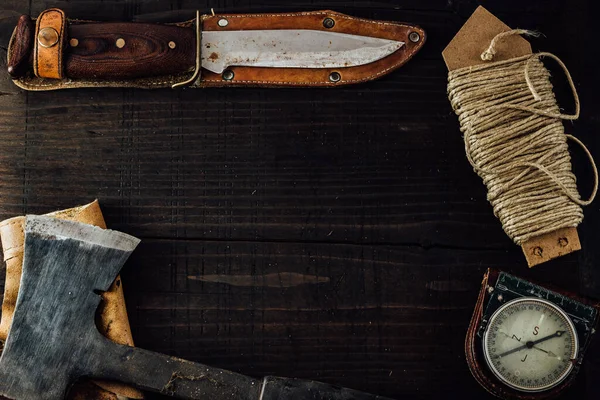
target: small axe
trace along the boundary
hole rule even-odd
[[[232,372],[141,349],[116,344],[100,334],[95,325],[94,316],[100,301],[100,293],[108,288],[140,241],[133,236],[80,223],[39,216],[26,216],[23,270],[13,322],[0,359],[0,395],[17,400],[56,400],[64,398],[71,384],[82,377],[112,380],[132,384],[143,390],[158,392],[179,398],[213,400],[376,400],[382,397],[319,382],[269,376],[262,379],[257,379]]]

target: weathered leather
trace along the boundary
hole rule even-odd
[[[330,69],[232,67],[236,79],[224,81],[220,75],[204,70],[201,86],[239,86],[248,85],[271,86],[333,86],[365,82],[378,78],[404,65],[422,46],[425,40],[425,32],[419,27],[395,22],[377,21],[358,18],[331,11],[317,11],[313,12],[272,14],[250,14],[205,16],[203,23],[203,31],[230,30],[291,29],[298,28],[335,32],[403,41],[405,45],[395,53],[381,60],[361,66]],[[415,44],[407,38],[412,31],[419,33],[421,40]],[[329,75],[334,71],[340,73],[342,79],[338,82],[330,82]],[[336,25],[331,29],[325,28],[322,21],[327,18],[332,18]],[[223,18],[230,22],[225,28],[218,27],[218,21]]]
[[[22,271],[25,216],[19,216],[0,222],[0,235],[6,268],[5,290],[0,323],[0,339],[3,343],[7,337],[13,318],[20,282]],[[118,343],[133,346],[133,342],[125,305],[123,289],[119,275],[112,286],[102,296],[97,324],[101,332],[108,338]],[[104,400],[117,400],[119,396],[137,399],[143,398],[142,393],[135,389],[120,383],[99,381],[78,383],[70,392],[69,398],[73,400],[85,399]],[[104,220],[98,202],[95,201],[87,205],[46,214],[57,218],[76,221],[106,228]]]
[[[222,75],[203,70],[200,78],[193,83],[191,87],[256,86],[266,87],[299,86],[330,87],[364,82],[382,77],[400,67],[412,58],[424,44],[426,37],[424,30],[417,26],[395,22],[377,21],[357,18],[331,11],[315,11],[294,13],[264,14],[202,15],[200,28],[204,31],[226,30],[299,29],[319,30],[390,39],[406,42],[404,46],[396,52],[378,61],[362,66],[330,69],[238,67],[229,68],[234,72],[234,80],[224,80]],[[122,87],[155,88],[170,87],[175,83],[185,81],[193,75],[193,71],[182,73],[131,79],[126,78],[107,80],[91,79],[69,79],[67,67],[67,77],[60,80],[38,78],[30,74],[13,80],[16,84],[24,89],[33,91],[88,87]],[[94,22],[88,21],[68,20],[70,33]],[[172,25],[188,29],[195,34],[195,19]],[[324,28],[323,21],[327,18],[332,18],[335,22],[334,28]],[[342,76],[338,82],[332,82],[329,75],[333,72],[337,72]],[[416,43],[409,39],[410,32],[416,32],[420,37]],[[217,22],[224,17],[230,23],[225,27],[220,27]],[[8,56],[10,61],[14,53],[13,46],[9,46]],[[72,55],[68,45],[65,56],[68,61]]]
[[[66,17],[63,11],[59,9],[53,8],[45,11],[38,17],[33,41],[34,49],[33,71],[36,76],[42,78],[49,78],[60,79],[64,77],[63,66],[63,52],[66,35],[65,34],[67,22]],[[57,35],[56,41],[49,45],[45,45],[41,37],[44,30],[49,30]]]
[[[466,358],[470,371],[479,384],[490,393],[502,399],[515,400],[544,400],[554,398],[558,396],[575,381],[581,365],[575,364],[573,370],[565,380],[557,386],[547,391],[535,393],[520,392],[509,387],[500,382],[492,373],[484,359],[482,343],[481,339],[477,336],[477,332],[481,323],[486,307],[491,295],[488,289],[495,286],[500,271],[489,269],[484,276],[475,308],[467,333],[465,341],[465,352]],[[580,302],[594,307],[600,310],[600,305],[571,293],[545,285],[544,287],[572,298]],[[583,353],[587,349],[583,348]]]

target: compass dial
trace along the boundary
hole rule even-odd
[[[576,359],[578,352],[577,334],[572,322],[565,312],[551,302],[537,298],[523,297],[508,302],[496,310],[490,319],[483,341],[485,360],[492,371],[502,382],[515,389],[527,392],[538,392],[554,387],[566,378],[573,368],[572,360]]]

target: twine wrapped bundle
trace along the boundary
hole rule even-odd
[[[520,245],[532,238],[563,228],[579,226],[583,219],[582,206],[592,203],[598,188],[598,172],[592,156],[583,143],[571,135],[565,134],[562,120],[575,120],[579,117],[580,103],[573,81],[565,65],[555,56],[549,53],[539,53],[503,61],[457,69],[449,73],[448,95],[453,108],[459,119],[468,160],[488,188],[488,199],[508,236],[516,243]],[[572,171],[567,138],[580,145],[589,157],[594,170],[595,182],[593,192],[588,200],[582,200],[577,188],[575,176]],[[575,101],[575,113],[571,115],[561,113],[554,94],[549,72],[541,61],[542,56],[552,58],[562,67],[568,79]],[[515,34],[530,34],[523,30],[514,30],[497,35],[481,57],[487,61],[493,60],[497,43],[504,37]]]

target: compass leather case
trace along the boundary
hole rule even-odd
[[[573,361],[574,365],[571,373],[557,386],[542,392],[530,393],[518,391],[507,386],[497,379],[489,368],[484,358],[481,338],[478,335],[486,307],[493,293],[489,288],[494,288],[499,276],[500,271],[489,269],[484,276],[474,312],[467,333],[465,343],[465,355],[470,371],[479,384],[492,394],[503,399],[518,399],[533,400],[552,399],[559,395],[573,383],[580,369],[581,363],[589,341],[581,346],[578,359]],[[600,309],[598,305],[576,295],[553,288],[549,289],[587,305]],[[597,319],[593,325],[597,326]]]
[[[198,34],[196,34],[196,19],[174,24],[110,23],[69,19],[60,9],[50,9],[43,12],[35,21],[25,15],[20,18],[9,44],[7,66],[15,84],[24,89],[33,91],[87,87],[118,87],[163,88],[191,79],[194,75],[196,62],[196,38],[209,31],[306,29],[364,36],[405,42],[400,49],[382,59],[365,65],[337,68],[287,68],[231,66],[227,77],[203,69],[190,83],[190,87],[253,86],[335,86],[364,82],[378,78],[402,66],[420,50],[425,41],[425,32],[418,26],[394,22],[377,21],[357,18],[331,11],[323,11],[271,14],[258,14],[204,15],[200,17]]]

